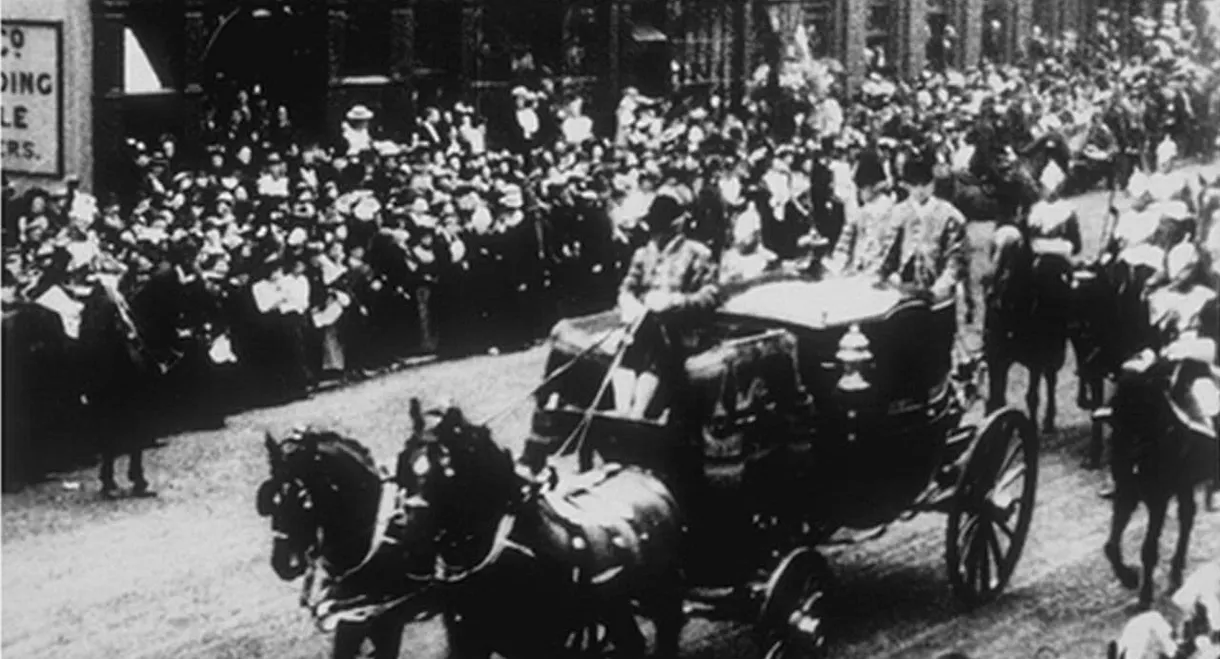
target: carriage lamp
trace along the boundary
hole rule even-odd
[[[843,367],[843,373],[837,384],[838,390],[849,393],[862,392],[871,386],[862,373],[872,363],[873,357],[868,339],[860,329],[859,324],[853,324],[839,342],[839,348],[836,356]]]

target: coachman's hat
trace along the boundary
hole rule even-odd
[[[874,150],[867,150],[860,154],[853,180],[858,188],[865,188],[887,180],[880,156]]]
[[[906,183],[914,185],[925,185],[933,182],[935,178],[934,171],[934,166],[930,158],[921,154],[914,154],[904,163],[902,171],[902,178]]]
[[[644,219],[649,226],[655,229],[667,227],[682,217],[685,213],[681,203],[674,197],[668,194],[659,194],[653,200]]]

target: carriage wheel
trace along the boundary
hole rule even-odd
[[[1003,590],[1015,569],[1028,534],[1035,502],[1039,449],[1038,438],[1031,421],[1021,412],[1010,407],[991,414],[983,423],[951,500],[947,530],[947,560],[950,582],[956,596],[968,606],[976,606],[992,600]]]
[[[790,652],[785,649],[795,644],[801,647],[801,656],[817,656],[825,644],[825,602],[830,573],[828,564],[822,556],[811,548],[798,548],[787,555],[773,573],[767,584],[756,627],[764,639],[779,638],[771,647],[767,656],[786,657]]]

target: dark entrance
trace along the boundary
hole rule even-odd
[[[328,58],[325,3],[288,4],[284,3],[268,3],[263,6],[242,6],[224,14],[206,47],[202,63],[206,97],[219,113],[218,120],[224,123],[238,89],[250,90],[258,84],[271,106],[285,105],[298,131],[306,135],[321,137],[325,132],[328,73]]]

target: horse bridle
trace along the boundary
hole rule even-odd
[[[339,622],[361,623],[423,596],[429,589],[432,575],[416,573],[407,569],[403,574],[408,580],[423,584],[423,587],[387,601],[361,605],[367,598],[361,595],[343,600],[327,599],[325,593],[330,589],[339,586],[364,570],[378,551],[384,540],[377,532],[364,559],[355,566],[335,576],[329,576],[332,568],[319,549],[325,537],[321,525],[315,523],[312,541],[301,550],[306,566],[299,602],[300,606],[309,610],[319,630],[325,632],[333,631]],[[303,508],[312,509],[316,506],[304,481],[298,478],[282,479],[281,483],[296,489]],[[273,538],[287,540],[292,537],[286,532],[273,528]],[[325,585],[316,588],[319,577],[321,573]],[[275,496],[283,496],[283,484]]]
[[[507,550],[514,550],[532,558],[537,556],[532,550],[510,539],[518,517],[512,512],[506,512],[500,518],[491,544],[485,556],[469,568],[454,567],[445,560],[442,551],[437,551],[434,570],[428,580],[448,584],[455,584],[463,582],[482,571],[500,559]],[[443,474],[447,477],[452,476],[452,470],[448,463],[450,451],[445,444],[438,440],[425,440],[429,444],[438,448],[442,453]],[[433,539],[438,546],[444,545],[445,528],[438,530]],[[424,412],[425,416],[444,418],[445,412],[434,409]],[[414,575],[407,575],[413,579],[418,578]],[[421,499],[420,505],[426,505]]]

